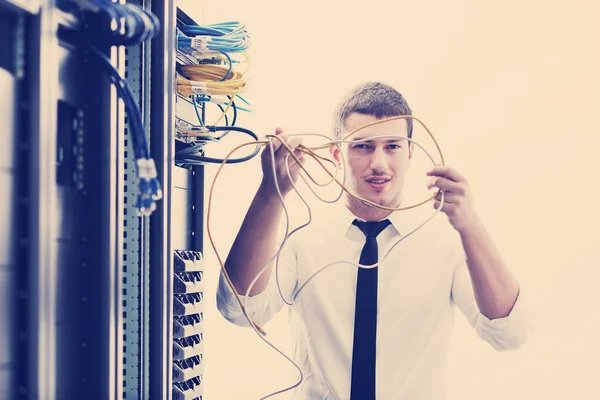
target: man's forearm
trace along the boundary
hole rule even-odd
[[[225,268],[237,292],[244,295],[252,281],[273,255],[278,227],[282,212],[281,202],[278,197],[268,196],[261,185],[258,190],[251,204],[225,263]],[[264,290],[268,283],[272,267],[270,266],[257,281],[253,287],[250,295],[258,294]]]
[[[481,221],[477,221],[473,226],[460,232],[463,245],[467,258],[467,262],[474,290],[476,300],[481,313],[489,319],[501,318],[510,314],[519,293],[519,285],[503,261],[490,236]]]

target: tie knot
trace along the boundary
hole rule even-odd
[[[374,222],[376,221],[370,221],[368,222],[355,219],[353,222],[353,225],[357,226],[363,233],[366,237],[377,237],[387,226],[392,223],[387,219],[380,221]]]

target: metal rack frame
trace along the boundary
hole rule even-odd
[[[14,24],[0,26],[17,39],[0,49],[0,69],[11,56],[18,96],[14,101],[17,128],[10,128],[8,143],[13,143],[14,165],[0,166],[0,177],[9,181],[9,207],[12,215],[10,243],[0,234],[0,246],[7,245],[12,249],[8,261],[0,259],[0,283],[13,288],[6,303],[10,310],[8,328],[0,328],[0,386],[9,375],[8,388],[0,388],[0,397],[25,398],[173,399],[173,373],[178,381],[197,373],[195,367],[174,363],[175,335],[195,333],[194,319],[175,321],[175,292],[195,290],[201,276],[196,270],[179,276],[174,267],[175,248],[195,252],[201,257],[203,225],[204,174],[203,167],[181,168],[174,165],[174,129],[176,108],[175,67],[175,28],[178,20],[194,21],[177,8],[175,0],[130,0],[151,10],[162,23],[159,35],[147,44],[127,49],[101,48],[127,79],[140,105],[145,126],[150,134],[150,146],[164,194],[151,218],[140,218],[135,215],[136,177],[126,112],[104,70],[75,42],[80,22],[76,16],[58,8],[59,0],[0,0],[0,13],[9,13]],[[173,199],[183,200],[183,211],[173,214]],[[12,350],[3,360],[5,347]],[[191,349],[180,343],[185,354]]]
[[[163,198],[150,219],[151,242],[150,255],[150,277],[149,288],[151,295],[149,306],[150,328],[149,342],[150,346],[149,356],[152,361],[149,371],[150,398],[172,399],[172,355],[173,287],[173,248],[171,234],[172,224],[172,198],[174,141],[173,136],[175,111],[173,97],[175,92],[174,67],[175,63],[174,56],[176,9],[174,0],[152,1],[151,10],[162,23],[159,35],[153,40],[151,50],[152,54],[150,83],[152,94],[150,107],[154,110],[150,119],[151,135],[151,150],[157,166],[158,176],[163,188]]]

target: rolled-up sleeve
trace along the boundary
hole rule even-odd
[[[291,299],[293,293],[297,286],[297,259],[293,242],[291,237],[285,244],[281,251],[277,267],[278,273],[272,268],[267,287],[260,293],[250,296],[246,299],[245,293],[239,293],[239,300],[247,306],[246,313],[251,320],[260,325],[267,323],[273,316],[279,312],[285,303],[282,298],[282,294],[287,299]],[[248,319],[244,314],[233,289],[226,280],[225,274],[221,270],[216,293],[216,302],[217,308],[223,317],[234,324],[240,326],[250,326]]]
[[[516,350],[525,344],[533,328],[532,316],[527,306],[527,298],[526,291],[521,287],[515,303],[508,316],[494,319],[490,319],[481,313],[475,298],[472,283],[466,262],[463,260],[455,267],[452,285],[452,297],[455,303],[477,333],[480,338],[487,342],[495,349],[499,351]]]

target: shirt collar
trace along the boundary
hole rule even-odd
[[[338,236],[347,237],[348,233],[353,227],[352,222],[356,219],[360,219],[350,211],[346,205],[340,204],[335,213],[329,213],[329,222],[331,227]],[[391,227],[399,234],[402,236],[408,234],[411,228],[411,222],[414,217],[414,209],[408,210],[395,211],[383,219],[389,219],[391,223]]]

